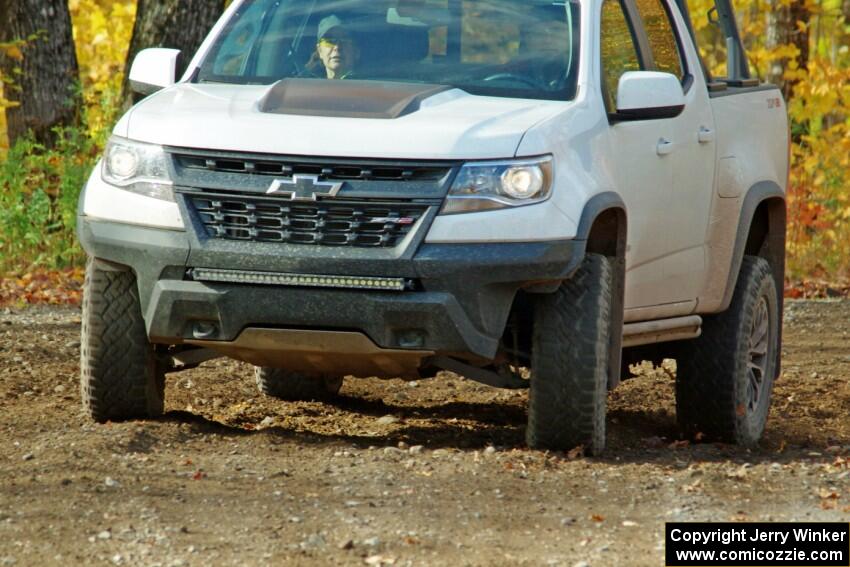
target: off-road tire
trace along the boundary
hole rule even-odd
[[[531,377],[526,440],[529,447],[566,450],[582,445],[590,455],[604,451],[606,402],[611,342],[612,310],[615,286],[613,266],[607,256],[588,254],[575,274],[553,294],[538,296],[535,305]]]
[[[343,382],[343,376],[309,376],[299,373],[276,368],[264,367],[255,367],[255,377],[259,390],[266,395],[288,401],[303,401],[328,399],[338,394]]]
[[[149,418],[161,415],[164,409],[164,374],[158,365],[153,346],[149,343],[141,310],[135,275],[124,271],[106,271],[98,268],[94,261],[89,260],[86,269],[82,308],[81,359],[81,393],[84,410],[97,422],[138,418]]]
[[[768,415],[771,394],[775,377],[779,342],[779,297],[770,265],[762,257],[744,256],[731,304],[725,312],[704,318],[701,337],[681,342],[677,349],[676,405],[678,426],[686,436],[754,446],[761,438]],[[751,386],[757,386],[758,395],[753,400]],[[759,357],[760,345],[764,345],[765,353]],[[766,324],[760,322],[767,316]]]

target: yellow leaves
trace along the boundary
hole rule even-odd
[[[826,116],[837,114],[846,116],[850,111],[850,69],[838,67],[826,58],[815,57],[809,60],[808,69],[787,70],[785,74],[786,79],[799,81],[795,84],[794,97],[789,106],[789,112],[793,120],[798,123],[809,123],[813,133],[818,134],[818,126]]]
[[[74,36],[81,74],[86,90],[98,94],[120,86],[123,74],[124,63],[132,31],[135,14],[135,2],[131,0],[123,0],[116,2],[104,2],[96,0],[73,0],[69,5],[72,17]]]
[[[11,44],[0,44],[0,50],[2,50],[5,56],[19,61],[23,61],[23,53],[19,45],[13,43]]]
[[[788,273],[793,278],[804,277],[816,273],[829,274],[829,278],[850,275],[850,156],[850,127],[846,120],[835,124],[822,123],[808,135],[802,136],[799,143],[792,148],[792,164],[788,197]],[[811,109],[809,90],[794,104],[805,102]]]
[[[69,5],[84,97],[88,110],[88,121],[92,135],[111,127],[113,109],[110,105],[110,101],[114,101],[120,89],[123,77],[124,65],[134,23],[136,7],[136,0],[70,0]]]

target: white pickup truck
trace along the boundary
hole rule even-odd
[[[81,379],[84,408],[97,421],[157,416],[163,412],[164,375],[221,355],[252,363],[262,392],[288,400],[333,396],[348,375],[423,379],[445,369],[497,387],[529,388],[527,442],[531,447],[601,451],[605,444],[606,395],[635,360],[677,359],[677,419],[685,435],[754,445],[762,435],[780,359],[788,137],[785,103],[778,89],[751,78],[729,0],[717,0],[712,16],[727,52],[727,77],[711,77],[697,50],[685,0],[235,0],[178,79],[178,51],[147,49],[135,60],[130,77],[134,90],[148,96],[123,116],[81,197],[78,232],[88,257],[83,308]]]

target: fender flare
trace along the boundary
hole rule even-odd
[[[750,187],[746,194],[741,208],[730,269],[728,273],[726,287],[719,311],[725,311],[730,306],[745,252],[748,238],[756,210],[765,200],[778,198],[785,202],[786,194],[775,181],[761,181]],[[785,265],[784,258],[784,242],[785,228],[783,225],[782,236],[782,248],[778,256],[770,261],[779,294],[781,299],[783,293]]]
[[[627,228],[626,224],[626,208],[624,202],[617,193],[609,191],[594,195],[584,206],[581,213],[575,236],[572,241],[576,243],[575,256],[565,268],[562,279],[554,282],[531,286],[524,288],[526,292],[546,294],[556,291],[562,280],[571,277],[588,251],[587,247],[595,221],[605,212],[615,210],[620,214],[623,225],[619,229],[614,254],[606,254],[622,260],[624,277]]]
[[[612,191],[607,191],[593,196],[585,205],[582,211],[579,221],[576,236],[576,240],[580,240],[587,241],[590,236],[590,232],[596,219],[607,210],[616,209],[622,212],[625,221],[626,215],[626,206],[619,194]],[[623,239],[625,242],[625,230],[623,230]]]

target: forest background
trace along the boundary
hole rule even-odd
[[[79,192],[98,157],[114,123],[129,101],[123,82],[127,62],[140,47],[196,45],[226,4],[225,0],[0,0],[0,277],[0,301],[76,301],[84,256],[74,236],[76,205]],[[748,51],[751,69],[760,78],[780,85],[788,102],[793,142],[788,201],[788,295],[796,296],[847,289],[850,278],[850,0],[734,0],[742,35]],[[41,42],[45,45],[60,39],[57,31],[37,29],[23,35],[9,24],[15,4],[24,16],[39,6],[70,15],[73,49],[68,52],[76,58],[72,92],[67,93],[67,111],[40,130],[27,134],[5,114],[28,101],[25,89],[28,57],[35,57]],[[692,16],[705,64],[719,77],[725,73],[725,50],[710,11],[714,0],[690,0]]]

